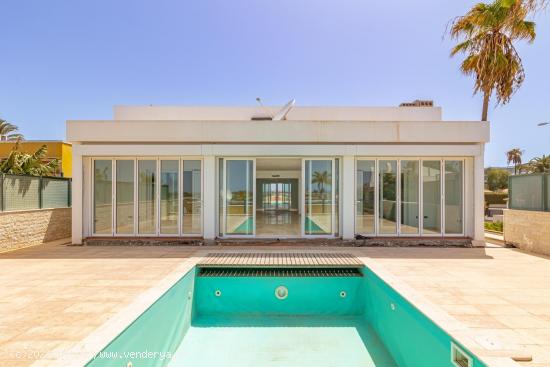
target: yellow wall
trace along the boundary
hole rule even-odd
[[[67,143],[63,143],[62,148],[62,153],[61,164],[62,170],[64,177],[72,177],[72,145]]]
[[[72,146],[68,143],[57,141],[22,141],[20,144],[20,150],[29,153],[33,153],[43,145],[47,145],[47,159],[56,159],[60,160],[61,171],[64,177],[72,177]],[[13,142],[0,142],[0,159],[6,158],[14,147],[15,143]]]

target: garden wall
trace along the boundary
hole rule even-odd
[[[505,242],[513,245],[521,249],[535,253],[550,255],[550,212],[522,210],[508,209],[504,211],[504,238]]]
[[[46,242],[71,237],[71,208],[56,208],[54,209],[46,209],[0,212],[0,252],[36,245],[42,244]]]

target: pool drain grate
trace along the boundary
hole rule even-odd
[[[362,277],[362,274],[360,270],[355,268],[218,268],[200,268],[198,275],[200,277]]]

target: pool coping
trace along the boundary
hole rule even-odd
[[[30,366],[40,366],[46,359],[49,366],[66,366],[68,361],[73,365],[85,365],[99,353],[132,323],[138,318],[165,293],[193,268],[203,261],[208,254],[214,252],[258,252],[258,250],[215,249],[217,251],[207,250],[199,250],[191,257],[186,259],[174,270],[155,285],[139,295],[129,304],[75,345],[67,350],[60,351],[55,349],[46,354],[43,360],[38,360]],[[368,268],[429,319],[455,340],[467,349],[489,367],[520,367],[522,366],[511,358],[515,351],[507,350],[490,350],[477,343],[469,334],[471,329],[449,314],[436,304],[430,301],[417,291],[372,258],[355,253],[353,249],[343,248],[338,250],[328,249],[318,249],[322,251],[339,252],[346,251],[352,253]]]
[[[386,269],[374,259],[368,257],[360,256],[358,257],[365,265],[369,269],[425,316],[474,355],[489,367],[521,367],[521,365],[512,359],[513,351],[507,350],[489,350],[478,343],[468,334],[471,334],[471,329],[449,314],[436,304],[430,301],[405,282]]]
[[[202,259],[205,253],[197,252],[194,256],[186,259],[174,270],[162,279],[155,285],[139,295],[128,305],[92,332],[85,338],[71,348],[62,351],[54,349],[46,354],[43,359],[35,361],[31,366],[42,366],[45,359],[48,361],[48,366],[52,366],[56,367],[67,366],[67,362],[70,361],[70,365],[84,366],[88,363],[130,325],[138,318],[185,275],[196,266],[196,263]]]

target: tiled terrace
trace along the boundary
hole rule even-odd
[[[69,360],[59,365],[78,365],[78,347],[87,344],[97,348],[103,343],[102,336],[119,331],[128,323],[128,315],[139,313],[141,307],[150,302],[205,255],[209,248],[202,247],[82,247],[52,244],[0,254],[0,362],[1,366],[52,365],[54,359],[68,356]],[[215,252],[247,252],[270,251],[351,253],[358,257],[422,310],[470,347],[485,356],[532,356],[533,361],[519,362],[521,366],[537,367],[550,366],[550,259],[504,248],[307,248],[293,247],[250,248],[218,247],[209,249]],[[512,362],[495,359],[492,365],[513,366]]]

